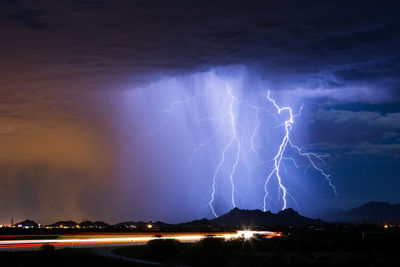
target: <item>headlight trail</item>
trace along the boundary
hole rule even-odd
[[[12,240],[0,240],[0,249],[5,249],[39,247],[45,244],[56,246],[105,245],[113,245],[139,243],[146,243],[152,240],[165,239],[171,239],[186,242],[193,242],[201,240],[208,237],[222,238],[227,240],[231,239],[240,238],[248,239],[258,235],[262,236],[266,238],[278,237],[282,235],[280,232],[242,230],[244,231],[230,232],[228,233],[220,232],[188,233],[153,233],[131,234],[111,234],[107,233],[101,234],[83,234],[61,235],[51,235],[55,238],[44,238],[36,239],[41,235],[30,235],[12,236]],[[2,237],[7,239],[7,236]]]

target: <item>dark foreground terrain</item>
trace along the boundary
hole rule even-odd
[[[285,236],[270,239],[254,238],[248,240],[240,239],[228,241],[215,238],[207,238],[195,243],[183,243],[172,240],[154,240],[143,246],[120,247],[113,251],[118,255],[156,262],[161,262],[167,265],[207,266],[380,266],[400,266],[400,231],[396,229],[348,229],[344,228],[331,230],[323,229],[313,230],[307,229],[286,231]],[[141,266],[140,264],[124,261],[116,258],[104,257],[94,254],[92,249],[70,249],[52,250],[48,248],[40,251],[16,252],[0,252],[0,266]]]
[[[93,253],[91,249],[73,248],[67,248],[58,250],[44,249],[37,251],[29,251],[7,252],[0,252],[0,267],[11,267],[36,266],[47,267],[54,266],[61,267],[84,266],[88,267],[93,266],[111,266],[116,267],[139,266],[133,263],[113,258],[99,256]]]
[[[290,232],[286,237],[269,239],[232,240],[227,242],[219,239],[208,238],[193,244],[184,244],[170,240],[155,240],[142,247],[130,247],[120,248],[115,251],[117,254],[173,264],[180,264],[194,266],[311,266],[400,266],[400,232],[390,231],[359,232],[349,231],[311,231]]]

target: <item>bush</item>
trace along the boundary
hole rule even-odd
[[[55,249],[56,248],[52,245],[48,244],[45,244],[41,246],[40,249],[40,250],[45,251],[54,251]]]
[[[175,240],[167,239],[158,239],[156,240],[152,240],[147,243],[143,251],[143,257],[148,259],[159,260],[169,262],[179,258],[179,250],[180,242]]]

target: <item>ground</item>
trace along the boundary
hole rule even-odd
[[[109,257],[104,257],[96,255],[91,249],[66,248],[58,250],[47,249],[38,251],[0,252],[0,267],[21,267],[30,266],[51,267],[55,266],[59,267],[94,266],[109,266],[118,267],[141,266],[133,263]]]
[[[326,266],[400,266],[400,233],[379,231],[373,232],[352,231],[294,231],[281,238],[265,239],[255,238],[248,240],[233,240],[227,242],[221,239],[209,238],[196,243],[182,243],[171,240],[157,240],[149,242],[146,246],[136,247],[128,247],[116,249],[115,253],[126,256],[173,264],[195,266]]]
[[[333,266],[400,266],[400,231],[372,230],[359,229],[323,230],[293,230],[284,233],[284,237],[268,239],[254,238],[248,240],[242,239],[227,241],[215,238],[207,238],[197,243],[183,243],[172,240],[154,240],[143,246],[132,246],[116,248],[112,253],[103,255],[115,255],[111,257],[103,257],[95,249],[79,248],[54,250],[50,247],[37,251],[0,252],[0,266],[117,266],[142,266],[144,265],[119,259],[118,255],[130,258],[163,263],[167,265],[203,266],[209,267],[214,266],[322,266],[326,267]]]

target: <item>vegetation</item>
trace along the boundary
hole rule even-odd
[[[196,243],[182,243],[171,240],[155,240],[150,242],[145,246],[138,246],[119,248],[114,252],[124,256],[163,262],[167,264],[180,264],[192,266],[400,266],[400,232],[370,232],[366,233],[349,231],[338,232],[339,231],[304,231],[292,232],[285,237],[269,239],[255,238],[248,240],[240,239],[228,241],[216,238],[208,238]]]
[[[21,267],[32,266],[51,267],[55,266],[59,267],[94,266],[113,266],[117,267],[138,266],[133,263],[120,260],[96,255],[88,249],[67,248],[65,249],[53,250],[49,247],[45,247],[38,251],[29,251],[7,252],[0,252],[0,267]]]
[[[122,247],[115,249],[115,253],[126,257],[163,263],[167,265],[204,266],[328,266],[400,266],[400,229],[369,228],[363,227],[344,227],[338,228],[313,230],[308,228],[292,229],[281,237],[266,239],[260,237],[249,239],[237,239],[228,241],[210,236],[196,243],[182,243],[175,240],[165,240],[161,237],[142,246],[136,246]],[[55,249],[51,246],[45,245],[38,251],[0,252],[0,266],[88,266],[138,266],[138,264],[109,257],[103,257],[95,254],[89,249],[78,248],[72,249]]]

